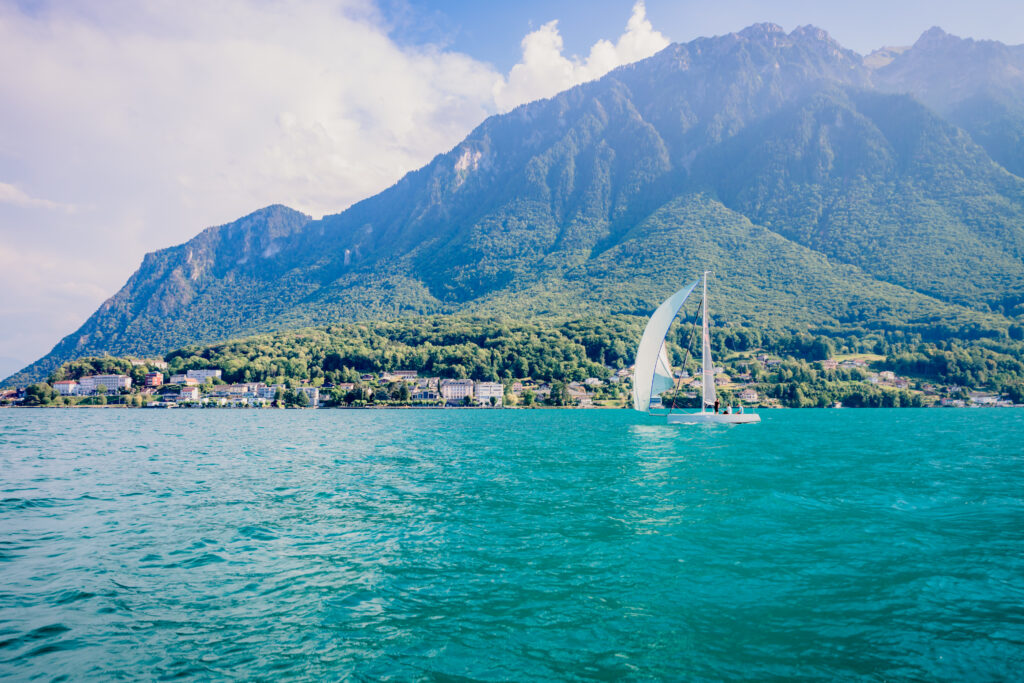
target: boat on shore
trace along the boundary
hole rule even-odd
[[[708,271],[702,277],[675,293],[658,307],[649,320],[638,347],[634,366],[633,407],[638,411],[651,414],[652,402],[660,403],[660,395],[676,386],[667,353],[665,338],[677,315],[696,286],[703,281],[703,293],[699,308],[702,317],[701,332],[701,408],[699,412],[676,412],[671,408],[665,416],[668,424],[748,424],[761,422],[759,414],[746,412],[743,408],[719,410],[714,379],[714,368],[711,352],[709,327],[707,283]]]

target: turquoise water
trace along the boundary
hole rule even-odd
[[[668,427],[624,411],[142,411],[0,409],[0,678],[395,679],[853,679],[1006,680],[1024,672],[1024,410],[912,410],[766,411],[762,425],[741,427]]]

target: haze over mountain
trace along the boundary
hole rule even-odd
[[[385,191],[320,221],[282,206],[268,207],[227,225],[208,229],[183,245],[149,254],[127,284],[74,333],[7,383],[37,379],[67,359],[90,354],[154,354],[188,343],[337,320],[460,312],[490,316],[569,316],[611,312],[647,315],[660,300],[706,268],[717,271],[715,312],[721,320],[787,327],[818,324],[921,327],[938,324],[1003,327],[1024,312],[1024,68],[1024,47],[960,39],[932,28],[911,48],[868,61],[812,26],[786,33],[773,24],[757,24],[734,34],[677,44],[595,81],[486,120],[461,143]]]

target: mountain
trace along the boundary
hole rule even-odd
[[[1013,137],[989,108],[975,132],[955,120],[982,91],[1011,100],[1017,90],[1011,72],[1021,49],[964,41],[931,31],[910,48],[869,63],[818,29],[804,26],[788,33],[773,24],[759,24],[734,34],[678,44],[598,80],[486,120],[461,143],[385,191],[318,221],[282,206],[269,207],[227,225],[208,229],[185,244],[148,255],[127,284],[74,333],[7,383],[39,378],[68,358],[92,354],[154,354],[189,343],[336,321],[461,312],[487,316],[564,318],[593,313],[647,314],[661,299],[704,268],[717,271],[715,312],[724,321],[781,327],[862,325],[913,330],[938,324],[1003,329],[1024,311],[1024,180],[1015,174],[1012,149],[999,161],[983,131]],[[952,70],[965,49],[970,55],[968,81],[992,69],[991,88],[944,85],[929,64],[941,57]]]
[[[1008,46],[995,41],[964,39],[950,35],[936,27],[925,32],[911,48],[898,54],[887,64],[877,69],[873,80],[879,88],[887,91],[909,93],[963,129],[999,163],[1015,174],[1024,176],[1024,45]]]

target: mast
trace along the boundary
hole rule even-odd
[[[707,276],[710,271],[705,271],[703,275],[703,306],[702,329],[702,399],[701,412],[705,413],[707,405],[713,405],[715,401],[714,368],[711,356],[711,350],[709,329],[707,287]]]

